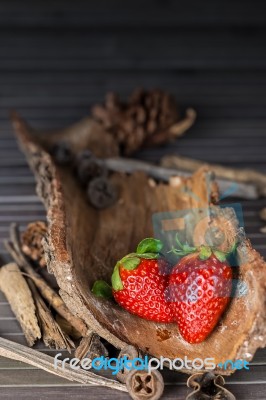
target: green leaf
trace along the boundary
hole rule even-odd
[[[119,261],[119,265],[123,266],[125,269],[129,270],[133,270],[137,268],[137,267],[140,263],[140,258],[133,255],[131,255],[123,258]]]
[[[120,270],[119,272],[120,267],[121,266],[117,263],[114,269],[111,279],[112,284],[112,288],[116,291],[123,290],[123,284],[120,275]]]
[[[211,248],[208,246],[203,246],[200,248],[200,252],[199,257],[201,260],[206,260],[211,256],[212,252]]]
[[[180,256],[184,256],[188,254],[188,253],[182,250],[178,250],[173,248],[166,253],[172,253],[180,257]]]
[[[176,233],[175,238],[177,243],[179,247],[179,248],[183,250],[183,246],[180,241],[178,237],[178,233]]]
[[[186,242],[183,246],[183,250],[186,254],[191,253],[196,251],[196,247],[193,247],[189,246]]]
[[[110,285],[106,282],[103,280],[97,280],[99,281],[95,281],[92,288],[92,293],[98,297],[102,297],[103,298],[108,299],[112,298],[112,289]]]
[[[197,250],[196,247],[191,247],[187,242],[184,244],[181,243],[178,237],[178,232],[175,237],[177,244],[180,249],[181,250],[177,250],[177,251],[181,251],[183,255],[185,255],[195,252]]]
[[[138,256],[141,257],[143,259],[155,259],[159,258],[159,254],[157,253],[144,253],[146,254],[142,254]]]
[[[140,258],[136,257],[134,253],[133,253],[126,256],[119,261],[116,265],[113,272],[111,279],[112,284],[112,288],[116,291],[124,289],[123,288],[123,284],[120,275],[120,266],[128,270],[132,270],[136,269],[140,262]]]
[[[162,250],[163,246],[163,244],[160,240],[152,238],[146,238],[139,243],[137,247],[136,253],[140,255],[147,253],[158,253]]]
[[[220,262],[225,262],[226,260],[226,255],[227,257],[226,253],[223,252],[218,250],[216,250],[212,252],[214,253],[214,254]]]

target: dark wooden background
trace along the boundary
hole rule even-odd
[[[66,1],[1,0],[0,5],[0,251],[2,258],[9,259],[3,247],[3,239],[7,237],[10,222],[17,221],[24,227],[29,221],[45,218],[44,210],[34,192],[34,181],[23,156],[18,150],[8,119],[9,110],[15,108],[37,128],[52,128],[65,126],[88,114],[92,104],[102,100],[107,91],[116,89],[124,98],[135,86],[158,87],[171,91],[183,106],[193,106],[198,112],[197,123],[186,136],[174,144],[152,151],[143,151],[137,157],[157,162],[163,154],[174,153],[240,167],[252,167],[266,171],[266,0],[245,1],[241,0],[172,1],[168,0],[130,0]],[[127,399],[127,395],[100,388],[81,387],[25,365],[1,358],[0,363],[0,399],[63,399],[112,398]],[[239,400],[266,399],[266,352],[262,350],[257,353],[249,372],[241,371],[228,378],[229,387]],[[257,214],[266,203],[264,199],[243,203],[246,230],[255,247],[266,257],[266,236],[260,233],[261,222]],[[0,293],[0,336],[23,343],[23,335],[4,297]],[[166,375],[165,399],[184,399],[187,392],[184,375]],[[55,354],[39,343],[39,351]]]

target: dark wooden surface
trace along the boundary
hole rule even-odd
[[[52,128],[65,126],[88,114],[91,106],[96,101],[101,101],[106,91],[117,90],[124,98],[135,86],[158,87],[170,90],[184,107],[193,106],[198,112],[198,121],[186,136],[174,144],[152,151],[142,151],[137,157],[156,162],[164,154],[175,153],[234,166],[256,168],[266,172],[266,4],[264,0],[247,1],[211,0],[202,1],[136,0],[61,1],[2,0],[0,4],[0,253],[3,259],[9,260],[2,243],[7,236],[10,222],[17,221],[23,226],[33,220],[45,218],[45,212],[34,191],[34,181],[23,156],[17,148],[8,119],[9,109],[16,108],[38,128]],[[0,399],[83,399],[87,398],[126,399],[127,395],[100,388],[81,387],[20,363],[2,358],[0,362]],[[266,399],[266,350],[260,350],[257,354],[249,371],[239,371],[227,380],[229,389],[241,400]],[[261,222],[257,214],[266,203],[264,199],[251,202],[243,201],[246,231],[255,247],[266,257],[266,236],[260,233]],[[0,335],[23,344],[23,335],[4,297],[0,293]],[[165,373],[166,386],[164,399],[184,399],[187,393],[184,375]],[[56,351],[48,350],[40,343],[39,350],[53,355]]]

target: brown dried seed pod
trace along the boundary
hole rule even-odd
[[[129,394],[133,400],[157,400],[161,398],[164,388],[164,383],[163,378],[159,371],[155,370],[150,372],[146,371],[142,371],[132,370],[128,375],[126,380],[126,384]]]
[[[103,176],[92,179],[88,186],[87,191],[87,195],[90,202],[95,208],[99,209],[103,209],[114,204],[117,199],[117,194],[116,190],[110,181],[105,177]]]
[[[75,357],[79,359],[79,360],[83,360],[84,358],[88,358],[92,360],[96,358],[98,358],[102,356],[104,357],[108,357],[109,356],[108,351],[102,342],[99,336],[91,331],[85,338],[84,336],[80,342],[80,343],[75,352]]]
[[[28,225],[26,229],[21,235],[22,250],[29,258],[38,263],[41,267],[45,267],[46,264],[42,242],[43,238],[47,235],[47,226],[45,222],[41,221],[36,221]]]
[[[133,360],[133,359],[138,357],[139,356],[138,352],[134,346],[128,345],[120,351],[120,353],[118,357],[120,359],[124,357],[127,357],[128,360]],[[117,379],[122,383],[126,383],[126,381],[127,377],[130,372],[131,371],[126,368],[123,368],[123,370],[119,371],[117,375]]]
[[[60,165],[70,165],[73,159],[73,156],[70,144],[69,143],[64,141],[60,141],[60,142],[54,144],[51,149],[51,154],[54,158],[55,162]]]
[[[205,373],[197,373],[189,377],[187,382],[187,386],[195,390],[186,397],[186,400],[236,400],[235,396],[230,392],[224,388],[225,381],[223,377],[219,375],[216,375],[211,372]]]

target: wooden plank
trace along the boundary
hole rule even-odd
[[[72,388],[70,383],[68,386],[64,386],[64,388],[56,387],[39,387],[35,389],[31,387],[29,388],[18,387],[20,388],[1,388],[0,393],[0,400],[13,400],[17,398],[21,400],[37,400],[35,399],[48,400],[54,399],[61,400],[73,400],[74,397],[77,400],[83,400],[88,397],[91,400],[97,400],[100,398],[107,400],[113,400],[115,395],[116,400],[129,400],[129,396],[123,393],[115,392],[109,389],[98,388],[94,388],[86,386],[82,387],[74,386]],[[179,398],[175,398],[178,400],[184,400],[184,396]]]
[[[55,387],[48,387],[44,385],[44,387],[38,387],[38,396],[43,400],[56,399],[60,400],[71,399],[74,397],[78,400],[82,400],[88,397],[93,400],[94,399],[104,398],[106,400],[115,398],[119,400],[128,400],[129,398],[128,394],[115,392],[109,389],[99,388],[94,388],[86,386],[80,387],[76,386],[72,387],[68,384],[67,391],[62,388],[54,386]],[[255,383],[257,384],[243,385],[227,385],[228,390],[232,391],[235,395],[237,399],[246,400],[265,400],[265,384]],[[0,399],[7,400],[12,400],[15,398],[22,400],[36,399],[35,391],[31,388],[26,388],[22,386],[19,387],[1,388],[0,395]],[[192,390],[180,385],[175,386],[166,386],[162,399],[171,398],[178,400],[183,400]]]
[[[85,387],[72,387],[68,386],[66,390],[59,387],[38,387],[38,389],[30,388],[1,388],[0,395],[0,400],[14,400],[14,398],[18,398],[21,400],[34,400],[38,399],[45,400],[55,399],[60,400],[71,400],[74,398],[77,400],[83,400],[88,397],[91,400],[97,400],[100,398],[107,400],[113,400],[114,396],[118,400],[129,400],[128,394],[115,392],[109,389]],[[227,388],[234,393],[237,399],[246,400],[265,400],[265,392],[266,388],[264,384],[254,384],[250,385],[228,385]],[[168,399],[183,400],[190,392],[190,390],[184,386],[166,386],[162,399]]]
[[[0,54],[3,55],[0,66],[0,71],[21,71],[25,70],[36,71],[57,71],[65,69],[75,71],[141,70],[162,70],[169,71],[178,69],[219,70],[229,69],[234,70],[244,70],[249,69],[264,70],[266,66],[266,60],[264,48],[265,40],[265,34],[261,29],[248,31],[211,30],[202,28],[191,30],[178,31],[172,30],[155,30],[151,36],[149,29],[125,30],[122,36],[120,31],[110,30],[91,32],[86,30],[82,32],[64,30],[50,31],[43,30],[37,31],[21,31],[19,35],[13,30],[3,31],[0,37]]]
[[[15,319],[15,317],[8,303],[1,303],[0,301],[0,326],[8,317],[9,319],[11,318]]]
[[[99,0],[88,5],[81,0],[76,0],[75,3],[68,1],[47,2],[27,0],[22,5],[19,0],[6,1],[1,1],[0,14],[1,27],[48,27],[93,28],[102,28],[109,26],[123,28],[130,26],[135,27],[143,26],[154,27],[207,26],[215,27],[220,26],[232,26],[236,27],[249,26],[261,26],[265,21],[265,2],[257,0],[251,3],[238,0],[233,2],[218,0],[214,3],[210,0],[199,3],[182,1],[178,3],[171,1],[164,2],[153,0],[148,0],[144,3],[140,0],[126,3],[120,0]]]
[[[0,380],[0,387],[2,388],[6,386],[18,387],[25,386],[39,387],[44,385],[49,386],[55,385],[60,386],[65,384],[69,386],[69,381],[44,371],[36,369],[1,369]],[[226,378],[226,382],[229,384],[235,385],[243,382],[248,385],[253,383],[264,384],[266,385],[265,374],[265,366],[253,366],[252,371],[238,371],[231,377]],[[188,377],[187,375],[174,371],[163,371],[164,379],[166,385],[178,385],[182,384],[185,385]],[[111,378],[113,374],[109,371],[101,375]],[[71,386],[76,384],[71,383]]]
[[[48,386],[61,386],[65,384],[68,386],[70,382],[66,380],[57,376],[41,370],[35,369],[22,369],[20,370],[8,369],[6,370],[1,370],[0,377],[0,388],[6,387],[25,387],[30,385],[31,387]],[[72,381],[69,385],[74,386],[79,385]]]
[[[23,362],[9,359],[5,357],[0,357],[0,371],[3,370],[16,370],[25,369],[30,370],[32,369],[37,370],[39,369]],[[44,354],[51,355],[49,356],[53,357],[60,352],[62,355],[61,359],[74,357],[74,352],[70,355],[67,351],[61,350],[60,351],[51,349],[39,349],[40,352]]]
[[[15,319],[11,319],[13,320],[7,320],[1,321],[0,326],[0,336],[3,336],[12,332],[12,334],[20,333],[21,335],[21,328],[17,320]]]
[[[55,80],[56,74],[48,75],[35,72],[33,74],[25,72],[21,77],[21,73],[4,74],[5,80],[0,78],[1,90],[3,96],[0,100],[0,106],[11,107],[15,99],[19,108],[23,100],[24,105],[45,106],[49,100],[51,105],[71,105],[75,102],[79,102],[103,99],[106,90],[116,90],[124,97],[137,85],[145,81],[145,87],[159,86],[174,93],[180,99],[208,103],[210,98],[216,103],[225,102],[243,104],[247,102],[251,104],[265,101],[264,91],[266,80],[263,72],[255,74],[250,71],[240,73],[224,71],[216,72],[197,71],[197,73],[182,71],[178,73],[166,74],[162,71],[148,73],[144,71],[138,73],[138,77],[129,71],[123,71],[119,74],[114,71],[107,75],[98,71],[94,71],[89,74],[81,73],[78,79],[69,72],[64,72]],[[8,52],[3,48],[4,53]],[[68,95],[71,89],[71,96]]]

